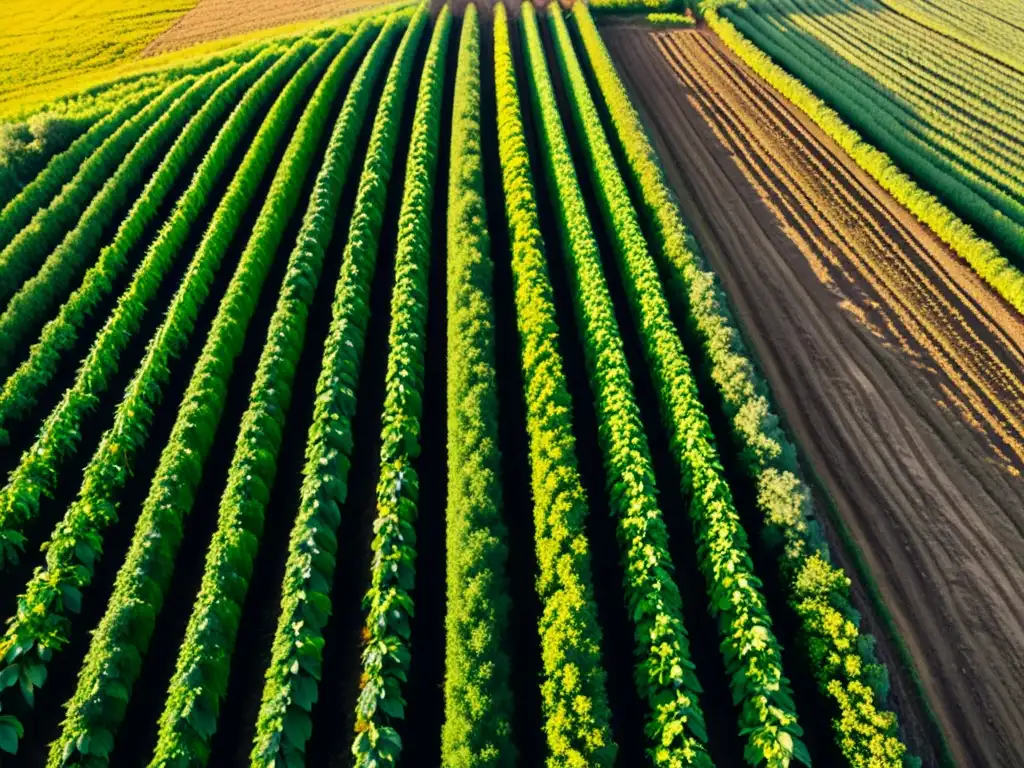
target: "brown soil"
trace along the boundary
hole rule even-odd
[[[174,25],[151,42],[143,51],[142,56],[156,55],[204,42],[247,32],[271,28],[299,21],[324,20],[363,10],[374,5],[380,5],[391,0],[199,0],[195,8],[181,16]]]
[[[617,26],[606,29],[606,39],[641,108],[688,220],[725,288],[791,429],[858,545],[908,648],[958,764],[969,766],[1024,766],[1024,509],[1024,322],[961,261],[909,215],[806,118],[737,61],[708,29],[663,31]],[[923,741],[925,730],[905,672],[897,672],[893,690],[908,737],[919,745],[927,764],[935,759]]]

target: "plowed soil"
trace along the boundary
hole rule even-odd
[[[1024,766],[1024,472],[1024,322],[963,263],[860,170],[824,134],[735,59],[708,29],[658,31],[617,25],[606,29],[606,39],[651,131],[689,222],[725,288],[783,412],[807,459],[860,548],[907,645],[958,763],[967,766]],[[901,712],[911,729],[921,729],[912,712]]]
[[[172,27],[152,41],[143,52],[144,56],[160,54],[208,41],[243,33],[285,25],[293,22],[330,19],[380,4],[389,0],[199,0],[195,7],[180,17]]]

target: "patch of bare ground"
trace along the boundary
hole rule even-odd
[[[142,56],[158,55],[215,39],[303,21],[327,20],[379,5],[390,0],[199,0],[196,6],[179,18],[175,24],[152,41],[142,52]]]
[[[1024,611],[1024,482],[1024,323],[968,267],[894,201],[813,124],[736,60],[709,30],[662,32],[616,25],[605,30],[606,39],[653,136],[684,213],[725,288],[785,418],[860,549],[907,646],[958,764],[969,766],[1024,766]],[[925,732],[905,671],[897,670],[893,688],[903,724],[931,764]]]

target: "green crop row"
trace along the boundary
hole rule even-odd
[[[602,269],[600,254],[572,162],[569,145],[556,105],[552,81],[543,60],[544,52],[534,12],[524,12],[527,58],[540,113],[537,117],[546,147],[549,189],[557,190],[557,204],[573,291],[576,314],[598,421],[598,433],[624,569],[623,589],[634,628],[637,688],[650,707],[646,729],[650,744],[648,751],[655,765],[711,765],[704,745],[708,737],[698,699],[701,688],[696,678],[682,616],[682,599],[673,575],[674,568],[668,551],[667,530],[657,502],[653,466],[612,301]]]
[[[536,586],[543,607],[538,628],[542,647],[542,701],[550,766],[595,765],[614,765],[616,750],[611,731],[605,672],[601,660],[602,633],[596,617],[589,548],[585,528],[588,506],[577,464],[571,400],[558,347],[558,330],[553,290],[548,275],[505,9],[501,2],[495,6],[494,42],[498,145],[505,197],[524,387],[539,577]]]
[[[29,700],[36,679],[45,679],[45,667],[54,652],[66,645],[68,614],[79,611],[83,588],[91,582],[96,560],[102,555],[102,532],[116,520],[115,494],[125,483],[138,448],[145,442],[162,386],[171,374],[170,366],[193,332],[199,307],[207,297],[217,268],[295,110],[312,81],[323,72],[341,41],[325,44],[296,74],[277,101],[257,135],[169,307],[164,323],[155,335],[116,412],[113,426],[104,434],[96,453],[87,466],[80,493],[47,543],[46,566],[36,570],[0,643],[0,679],[11,685],[20,679],[22,695]],[[46,422],[39,439],[12,474],[12,481],[3,491],[5,523],[12,524],[11,514],[37,510],[43,481],[48,489],[55,484],[59,459],[76,448],[79,423],[86,409],[98,401],[97,382],[108,382],[116,368],[116,357],[101,339],[84,362],[75,383]],[[108,322],[105,335],[118,334],[119,317],[135,309],[122,303]],[[9,552],[18,541],[15,528],[4,529]]]
[[[827,549],[815,522],[808,520],[811,492],[799,478],[796,450],[779,425],[766,397],[767,385],[758,374],[729,310],[727,300],[686,230],[659,161],[588,11],[577,5],[573,15],[632,180],[653,233],[656,254],[674,277],[673,287],[681,305],[686,306],[689,329],[700,342],[704,364],[721,396],[741,458],[758,491],[757,503],[768,531],[782,546],[781,565],[790,600],[799,615],[805,644],[816,651],[812,671],[819,685],[841,708],[841,717],[835,721],[837,736],[853,766],[867,766],[870,754],[879,766],[898,766],[904,749],[895,736],[895,718],[891,713],[877,709],[873,697],[866,697],[868,676],[879,669],[872,655],[865,652],[872,643],[857,631],[857,619],[848,598],[849,582],[840,570],[828,564]]]
[[[185,517],[189,514],[223,411],[234,361],[240,353],[246,328],[259,299],[261,286],[288,219],[288,206],[293,207],[304,175],[302,169],[317,142],[317,120],[323,120],[339,80],[365,47],[358,32],[332,64],[306,109],[275,178],[275,183],[249,245],[255,258],[244,258],[222,303],[193,374],[139,520],[129,552],[119,572],[109,605],[91,644],[59,738],[51,747],[51,765],[63,765],[81,749],[83,738],[94,747],[98,738],[110,743],[122,719],[172,577]],[[206,711],[190,713],[192,722],[205,722]],[[333,49],[337,42],[325,44]]]
[[[75,382],[46,420],[34,445],[25,453],[0,494],[0,555],[10,560],[25,543],[19,528],[37,513],[41,496],[52,492],[58,481],[60,463],[77,450],[80,423],[90,408],[95,407],[118,369],[118,356],[139,324],[142,306],[140,293],[146,293],[144,285],[136,283],[121,299],[77,372]],[[180,313],[180,319],[170,320],[170,313],[152,340],[136,376],[154,377],[154,381],[165,382],[170,374],[163,361],[178,353],[193,329],[198,310],[210,287],[212,280],[272,158],[273,151],[284,132],[298,96],[327,65],[330,53],[322,50],[305,65],[278,102],[250,149],[206,232],[172,304]],[[146,428],[141,413],[124,424],[147,431],[151,414],[145,414]],[[113,455],[107,465],[112,469],[125,457]],[[152,282],[154,275],[141,275],[143,284]],[[114,454],[123,448],[112,445]],[[121,413],[128,413],[122,402]]]
[[[124,124],[93,153],[74,177],[51,202],[48,207],[35,213],[28,225],[21,229],[0,253],[0,305],[5,305],[26,278],[33,273],[59,244],[100,189],[121,164],[127,154],[145,132],[159,120],[196,82],[184,77]],[[226,65],[200,78],[205,86],[227,75],[234,65]]]
[[[8,359],[29,335],[37,331],[54,306],[59,306],[77,281],[104,234],[156,161],[160,159],[159,165],[124,219],[110,248],[125,253],[136,243],[175,183],[180,172],[212,127],[219,122],[225,112],[273,62],[280,52],[274,48],[236,71],[211,80],[203,78],[168,110],[133,147],[118,169],[91,201],[74,228],[45,260],[39,271],[19,288],[0,317],[0,362]],[[165,146],[180,128],[181,133],[169,149]]]
[[[53,157],[39,173],[5,204],[0,212],[0,250],[6,247],[21,229],[27,225],[38,211],[48,206],[94,152],[117,130],[139,111],[143,104],[143,98],[137,96],[125,100],[96,122],[65,149]]]
[[[292,75],[315,47],[312,43],[304,41],[295,45],[245,94],[221,129],[185,191],[136,270],[131,284],[121,299],[121,308],[116,325],[110,327],[110,358],[118,355],[138,328],[142,318],[168,270],[180,253],[191,228],[210,199],[214,185],[226,170],[233,154],[246,134],[246,128],[255,119],[283,81]],[[37,395],[55,375],[61,356],[76,343],[81,327],[106,295],[113,290],[116,280],[129,265],[126,251],[115,242],[101,252],[100,258],[86,273],[81,284],[64,304],[56,317],[45,325],[38,342],[32,345],[29,356],[6,381],[0,393],[0,445],[6,440],[5,425],[23,415],[35,404]]]
[[[423,393],[433,206],[436,182],[446,57],[452,19],[446,5],[438,15],[419,84],[399,219],[389,337],[389,352],[382,420],[381,458],[370,587],[363,600],[365,618],[361,686],[356,712],[356,738],[353,748],[359,768],[397,763],[398,751],[365,748],[374,745],[400,743],[392,722],[404,718],[404,701],[401,692],[410,661],[409,621],[413,612],[411,592],[415,579],[417,501],[419,484],[414,462],[420,451],[419,437]]]
[[[673,323],[654,260],[650,254],[628,191],[607,140],[559,7],[549,9],[556,41],[555,50],[570,96],[571,109],[605,225],[611,237],[619,271],[658,396],[662,420],[669,437],[670,450],[681,471],[682,490],[689,498],[689,512],[697,545],[697,561],[705,579],[711,614],[718,619],[722,652],[735,703],[741,707],[740,732],[746,736],[745,759],[752,765],[786,766],[793,758],[809,766],[811,760],[799,737],[802,733],[782,666],[781,649],[773,633],[771,617],[750,557],[748,542],[723,472],[710,426],[680,338]],[[631,566],[628,579],[639,576]],[[610,430],[617,438],[622,429]]]
[[[330,595],[336,559],[338,526],[347,488],[347,477],[353,443],[351,420],[353,416],[369,314],[369,297],[376,265],[382,222],[406,97],[420,40],[429,23],[429,11],[423,4],[411,21],[397,15],[391,18],[368,56],[367,74],[357,78],[359,89],[367,91],[360,109],[364,111],[377,71],[383,66],[400,31],[406,29],[390,67],[379,102],[359,182],[320,371],[316,387],[313,421],[309,430],[299,507],[292,530],[282,589],[281,612],[273,644],[251,758],[253,766],[305,765],[305,746],[312,732],[311,710],[317,699],[324,641],[323,630],[331,611]],[[371,746],[384,753],[384,744]]]
[[[480,21],[476,6],[466,6],[459,46],[452,115],[447,224],[447,454],[448,469],[447,518],[447,598],[445,658],[445,718],[442,730],[442,764],[468,766],[515,766],[516,750],[511,738],[512,699],[510,663],[507,642],[510,603],[506,570],[508,533],[501,512],[500,453],[498,447],[498,407],[494,344],[493,271],[486,217],[481,117]]]
[[[226,693],[232,655],[262,533],[265,511],[273,483],[296,371],[305,338],[306,320],[331,236],[342,186],[345,182],[368,99],[365,81],[356,76],[333,130],[323,166],[319,169],[296,245],[290,257],[285,280],[274,309],[240,429],[217,514],[217,526],[207,554],[199,595],[188,621],[161,720],[154,766],[206,765],[222,699]],[[291,143],[288,158],[278,173],[288,199],[268,204],[264,210],[267,223],[284,216],[287,221],[298,202],[298,195],[322,137],[340,84],[368,50],[379,30],[369,22],[353,35],[316,89]],[[211,372],[223,365],[223,358],[212,351],[204,362]],[[213,409],[223,407],[224,392],[211,392]]]

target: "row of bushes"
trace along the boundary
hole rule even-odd
[[[60,735],[51,748],[51,759],[74,752],[84,736],[95,742],[98,733],[109,733],[111,742],[122,719],[172,577],[185,519],[189,513],[223,412],[234,362],[239,354],[264,281],[297,196],[331,104],[334,89],[368,44],[357,35],[334,60],[306,109],[277,172],[272,189],[242,260],[224,297],[191,378],[135,530],[135,534],[98,631],[94,635]],[[312,60],[329,59],[341,44],[341,37],[327,41]],[[196,708],[189,716],[196,723],[209,713]],[[203,685],[208,695],[213,685]]]
[[[698,565],[704,576],[711,615],[718,620],[722,650],[734,702],[741,707],[739,732],[746,736],[745,758],[754,765],[785,766],[793,759],[808,765],[811,759],[799,738],[802,733],[782,666],[781,649],[773,633],[771,616],[750,556],[748,542],[721,465],[712,430],[679,335],[672,320],[655,262],[650,253],[628,190],[607,139],[560,10],[554,6],[549,10],[556,42],[555,50],[570,97],[569,101],[597,197],[647,363],[651,371],[671,452],[679,467],[697,547]]]
[[[54,307],[63,303],[72,287],[77,282],[104,235],[158,159],[159,165],[120,225],[113,242],[105,248],[126,252],[141,238],[144,228],[155,215],[191,156],[214,125],[220,122],[225,113],[281,53],[273,48],[236,71],[222,83],[205,78],[171,106],[167,111],[140,139],[124,159],[121,165],[91,201],[74,228],[45,260],[40,270],[20,287],[0,316],[0,374],[5,369],[4,364],[43,323]],[[180,129],[180,134],[169,149],[165,146]]]
[[[317,700],[326,625],[330,612],[341,510],[347,494],[348,473],[353,447],[352,423],[370,309],[369,298],[375,270],[384,211],[408,87],[420,41],[430,19],[425,5],[411,18],[392,14],[356,77],[351,92],[366,91],[366,95],[344,107],[358,115],[376,111],[356,196],[316,389],[312,424],[308,434],[299,504],[291,534],[282,588],[281,611],[273,642],[251,758],[253,766],[303,766],[305,747],[312,730],[311,709]],[[366,102],[401,30],[406,30],[387,74],[382,95],[374,105]],[[276,432],[282,429],[283,413],[274,420],[269,410],[261,421]],[[251,466],[266,462],[262,454],[253,453]],[[278,389],[277,381],[268,377],[262,386]]]
[[[526,412],[538,575],[536,585],[541,604],[539,632],[542,649],[542,707],[551,765],[613,765],[616,754],[601,654],[602,634],[596,615],[589,544],[585,528],[589,508],[577,464],[575,439],[572,427],[572,404],[558,346],[559,336],[553,290],[548,274],[505,7],[500,3],[495,6],[494,41],[497,136],[506,207]]]
[[[700,690],[682,617],[682,600],[668,547],[668,533],[657,498],[653,464],[611,295],[602,266],[600,251],[573,165],[568,138],[560,119],[534,12],[523,12],[528,70],[540,111],[537,117],[547,161],[549,188],[558,192],[556,202],[572,286],[577,320],[597,416],[599,440],[603,456],[610,507],[617,521],[616,527],[624,573],[623,588],[635,638],[635,678],[640,695],[650,706],[646,715],[649,755],[655,765],[711,765],[705,746],[707,735],[698,699]],[[554,47],[571,103],[579,99],[566,72],[566,41],[558,34],[564,29],[559,10],[552,6],[547,13],[556,21]],[[577,126],[591,132],[595,126]],[[604,179],[594,178],[599,187]]]
[[[414,463],[420,452],[420,441],[432,235],[446,58],[452,17],[445,5],[438,15],[419,84],[399,218],[388,345],[389,349],[381,432],[380,471],[377,488],[377,510],[372,547],[371,585],[363,599],[365,614],[361,685],[356,710],[354,753],[360,766],[396,764],[399,752],[390,748],[401,742],[393,724],[405,717],[402,689],[410,664],[410,629],[417,548],[416,526],[419,480]]]
[[[452,118],[447,223],[447,428],[448,491],[447,508],[447,595],[445,679],[445,719],[442,731],[442,764],[468,766],[515,766],[517,757],[510,733],[513,707],[508,639],[510,602],[507,575],[507,528],[502,518],[493,291],[493,266],[486,216],[482,143],[480,23],[475,4],[466,7],[459,47]]]
[[[684,226],[676,203],[656,154],[589,14],[578,5],[573,14],[598,87],[607,105],[614,135],[626,160],[626,167],[653,235],[655,253],[673,279],[671,286],[675,297],[687,311],[688,331],[699,341],[703,363],[721,397],[743,465],[757,486],[757,501],[770,541],[779,553],[780,566],[790,602],[800,616],[802,640],[813,653],[811,669],[822,691],[839,705],[840,716],[834,721],[838,741],[854,766],[899,766],[906,751],[896,736],[896,717],[882,708],[883,696],[870,693],[873,682],[881,695],[885,687],[876,683],[885,673],[873,658],[871,638],[858,632],[858,618],[849,601],[849,581],[840,570],[829,564],[826,544],[810,510],[810,491],[800,478],[796,450],[769,406],[767,385],[756,370],[728,308],[727,300]]]
[[[210,290],[215,273],[297,107],[312,82],[324,71],[337,46],[324,46],[291,80],[262,126],[217,212],[168,310],[163,325],[155,335],[116,412],[113,426],[104,433],[97,451],[86,467],[81,491],[48,542],[45,566],[35,571],[0,644],[0,679],[8,680],[14,668],[15,680],[44,681],[46,664],[67,642],[69,615],[79,611],[83,588],[91,583],[96,562],[102,554],[103,533],[116,519],[116,496],[128,478],[137,450],[145,443],[161,391],[170,376],[174,358],[181,353],[194,329],[197,315]],[[23,458],[3,490],[4,544],[10,548],[21,541],[14,524],[35,514],[43,488],[52,495],[61,459],[77,448],[80,421],[116,372],[118,351],[133,331],[125,329],[125,316],[136,316],[139,311],[129,296],[117,308],[78,373],[77,379],[45,423],[37,443]],[[86,733],[81,750],[76,741],[64,743],[60,749],[100,754],[108,742],[101,736],[94,745]],[[41,682],[20,685],[23,696]]]
[[[1000,244],[1019,259],[1024,257],[1024,228],[1002,214],[959,179],[934,165],[917,151],[924,146],[904,131],[894,129],[877,109],[865,109],[861,101],[852,97],[838,81],[829,81],[790,50],[789,43],[767,33],[756,36],[765,53],[744,37],[756,29],[741,16],[735,16],[735,23],[710,7],[704,13],[707,23],[742,60],[784,96],[802,110],[886,190],[959,255],[1006,300],[1020,312],[1024,312],[1024,274],[989,242],[980,238],[937,197],[921,188],[902,168],[907,169],[941,195],[949,204],[997,237]],[[831,108],[802,82],[793,77],[772,60],[771,55],[777,58],[840,109],[844,116],[881,144],[889,154],[867,143]]]
[[[132,310],[117,314],[117,343],[112,356],[119,354],[135,331],[167,272],[178,257],[191,228],[206,205],[216,202],[210,199],[214,186],[226,170],[249,125],[259,114],[286,78],[290,77],[315,47],[311,43],[303,42],[296,45],[282,57],[246,92],[222,127],[186,189],[135,271],[133,280],[121,300],[120,306]],[[61,307],[56,317],[45,325],[38,340],[30,349],[29,356],[4,383],[0,396],[0,445],[8,439],[4,426],[25,415],[36,402],[39,394],[56,373],[61,358],[77,341],[82,327],[98,305],[113,289],[116,281],[129,265],[126,250],[116,246],[116,242],[103,250],[98,260],[86,273],[80,285]]]
[[[5,305],[27,277],[35,271],[75,225],[86,208],[141,137],[165,115],[181,97],[198,84],[192,78],[184,77],[166,90],[113,133],[89,158],[47,207],[36,211],[27,225],[19,229],[0,253],[0,306]],[[234,65],[226,65],[200,78],[204,92],[233,72]],[[20,212],[14,211],[14,219],[21,219]],[[22,205],[31,205],[26,198]]]

